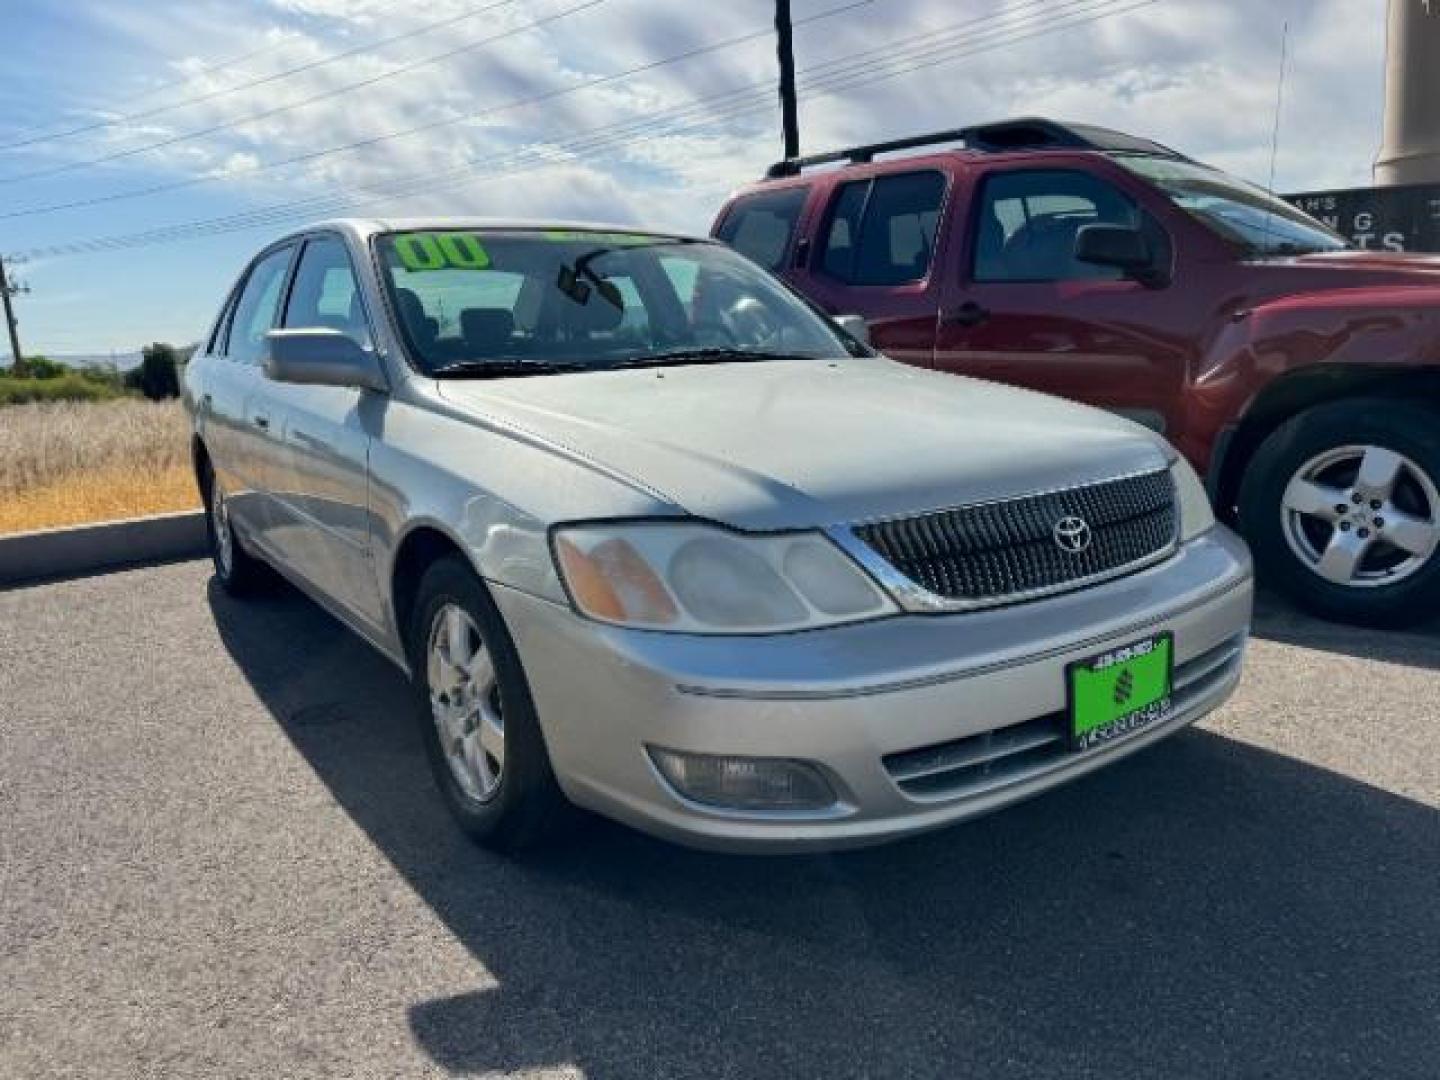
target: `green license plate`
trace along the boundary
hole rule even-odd
[[[1170,713],[1172,704],[1173,635],[1165,633],[1113,650],[1091,659],[1070,664],[1067,668],[1071,747],[1076,750],[1088,750],[1129,734],[1164,718]]]

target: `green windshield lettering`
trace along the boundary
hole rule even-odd
[[[491,266],[490,257],[477,236],[471,233],[427,233],[402,234],[394,239],[394,248],[403,266],[411,272],[435,271],[444,269],[483,270]]]
[[[624,233],[595,232],[580,230],[546,230],[544,234],[547,240],[562,242],[592,242],[596,244],[616,246],[646,244],[654,242],[657,238],[651,235]]]

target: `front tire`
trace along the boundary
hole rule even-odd
[[[408,638],[417,714],[435,778],[450,812],[469,836],[488,847],[511,852],[534,846],[554,833],[565,816],[566,802],[556,782],[528,686],[516,649],[497,607],[468,563],[456,555],[434,562],[421,581]]]
[[[1326,618],[1379,627],[1400,627],[1433,617],[1440,598],[1440,412],[1407,402],[1377,398],[1351,400],[1314,407],[1287,421],[1263,443],[1247,467],[1239,498],[1240,524],[1254,552],[1263,579],[1312,612]]]

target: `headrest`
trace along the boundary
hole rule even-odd
[[[502,308],[466,308],[460,312],[461,333],[468,348],[483,350],[493,349],[509,342],[514,332],[514,316],[509,310]]]
[[[438,323],[428,317],[420,298],[411,290],[397,287],[396,294],[400,317],[413,336],[421,345],[433,344],[438,334]]]

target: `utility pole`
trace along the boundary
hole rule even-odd
[[[776,0],[775,22],[778,42],[778,55],[780,71],[780,93],[784,150],[784,158],[789,159],[798,158],[800,151],[793,46],[793,35],[790,0]]]
[[[12,365],[20,365],[22,358],[18,334],[18,322],[15,315],[12,298],[15,293],[22,291],[20,287],[11,285],[7,276],[2,255],[0,257],[0,296],[3,300],[4,312],[12,354]]]

